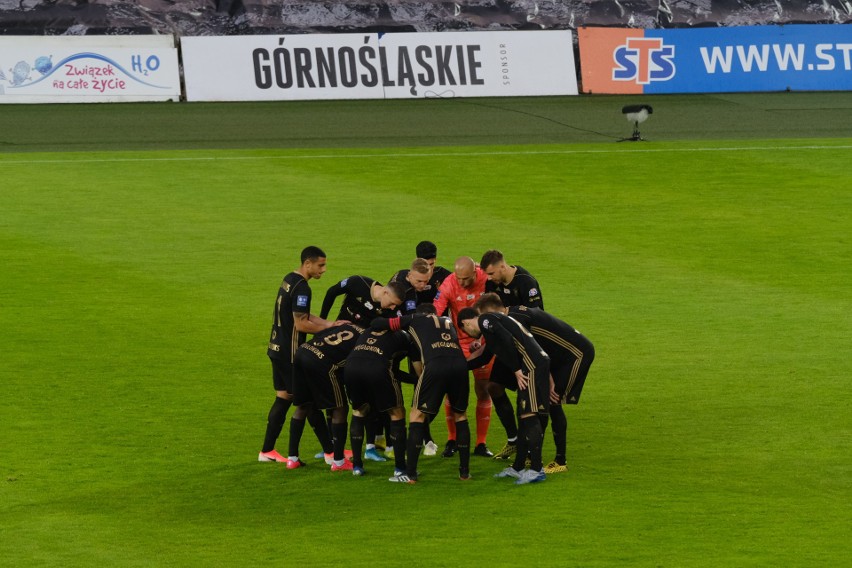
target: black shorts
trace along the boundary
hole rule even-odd
[[[549,378],[550,374],[550,360],[546,357],[535,357],[528,366],[525,361],[522,365],[522,371],[531,377],[527,388],[517,391],[516,408],[518,417],[530,413],[548,414],[550,404],[549,400],[550,386]]]
[[[595,356],[595,350],[593,344],[578,332],[576,337],[570,342],[576,349],[576,357],[569,357],[562,360],[551,362],[551,372],[554,378],[556,392],[561,398],[561,404],[577,404],[589,370]]]
[[[459,413],[466,412],[468,407],[470,386],[466,362],[463,358],[443,357],[432,360],[424,366],[423,374],[415,386],[412,408],[416,408],[425,414],[434,415],[438,413],[443,404],[445,394],[453,410]]]
[[[369,359],[351,358],[346,361],[344,380],[348,397],[352,408],[357,410],[362,408],[365,404],[369,404],[372,409],[383,412],[396,408],[404,406],[400,383],[395,379],[389,364],[378,361],[373,361]]]
[[[325,363],[309,352],[299,349],[296,354],[295,361],[293,404],[300,406],[311,404],[317,409],[323,410],[347,406],[343,377],[343,368],[338,366]]]
[[[270,358],[273,372],[273,386],[276,391],[285,391],[289,393],[293,393],[293,382],[294,368],[292,363],[284,359]]]

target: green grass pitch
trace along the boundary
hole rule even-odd
[[[242,566],[258,564],[317,566],[841,566],[850,559],[852,480],[850,236],[852,232],[852,93],[289,103],[3,106],[0,124],[0,564],[11,566]],[[472,457],[472,482],[457,481],[455,459],[421,458],[421,483],[402,487],[385,482],[392,464],[368,465],[369,476],[333,475],[317,461],[298,471],[256,461],[273,392],[265,349],[277,285],[308,243],[329,253],[329,271],[313,286],[315,314],[327,287],[346,275],[365,274],[383,281],[412,260],[414,245],[423,238],[438,242],[440,264],[495,248],[539,277],[547,308],[585,332],[598,349],[580,405],[569,407],[569,472],[520,488],[492,477],[499,464]],[[631,131],[620,106],[641,101],[655,106],[641,132],[650,142],[618,144]],[[506,439],[495,415],[488,443],[498,449]],[[303,456],[319,450],[309,430],[303,438]],[[445,440],[441,418],[432,426],[438,443]],[[544,458],[554,451],[548,434]],[[286,449],[286,425],[278,449]]]

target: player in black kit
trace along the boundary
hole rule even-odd
[[[418,304],[422,303],[419,299],[419,294],[424,291],[429,284],[430,279],[432,275],[432,269],[426,260],[421,258],[418,258],[413,261],[410,269],[404,269],[397,272],[390,278],[390,282],[399,282],[405,286],[406,292],[403,304],[400,306],[399,313],[403,315],[414,312]]]
[[[481,313],[496,312],[506,314],[521,323],[532,335],[550,357],[551,361],[550,371],[551,373],[550,414],[556,451],[555,459],[544,467],[545,473],[556,473],[566,471],[567,420],[561,406],[563,404],[577,404],[587,375],[595,356],[595,350],[592,342],[573,327],[560,319],[540,309],[523,306],[504,307],[497,294],[484,294],[474,307]],[[513,390],[513,377],[502,367],[495,366],[490,380],[502,383]]]
[[[410,269],[400,270],[391,277],[390,282],[400,282],[406,286],[406,296],[402,308],[396,314],[401,315],[413,313],[418,305],[430,304],[434,298],[434,293],[429,293],[433,271],[434,257],[431,265],[425,258],[417,258],[413,261]],[[439,448],[431,436],[430,423],[436,416],[430,416],[428,421],[424,422],[424,455],[433,456],[437,454]],[[422,250],[422,246],[418,245],[418,250]],[[436,286],[433,291],[438,291]]]
[[[442,266],[436,265],[437,247],[432,241],[421,241],[416,247],[416,257],[426,260],[432,270],[432,273],[428,283],[422,291],[418,291],[417,296],[417,303],[432,303],[434,300],[440,286],[447,277],[454,273]]]
[[[517,411],[519,422],[518,448],[514,463],[496,475],[496,477],[515,477],[517,484],[535,483],[546,480],[542,462],[542,426],[539,415],[548,413],[550,388],[549,377],[550,359],[528,331],[516,321],[501,313],[491,313],[479,314],[475,308],[463,308],[457,316],[458,324],[470,337],[485,339],[485,344],[468,359],[468,367],[481,366],[483,360],[487,361],[492,355],[503,365],[511,370],[517,384]],[[531,462],[529,469],[524,469],[525,459],[528,454]]]
[[[346,319],[366,327],[372,319],[383,314],[388,314],[404,303],[407,294],[406,286],[401,283],[390,282],[386,287],[369,277],[356,275],[345,278],[329,288],[325,296],[320,315],[326,317],[338,296],[344,296],[338,319]],[[389,430],[390,425],[386,415],[379,415],[374,408],[366,423],[366,432],[367,450],[364,457],[376,461],[387,461],[378,452],[375,442],[377,436],[383,429]],[[398,379],[403,378],[398,363],[394,368]]]
[[[310,314],[311,291],[308,281],[313,278],[319,279],[326,270],[326,255],[319,247],[309,246],[302,250],[300,267],[285,276],[278,291],[273,314],[273,323],[267,350],[273,369],[273,382],[276,398],[269,412],[265,438],[258,460],[265,462],[287,462],[275,449],[275,444],[285,422],[287,412],[292,403],[294,359],[297,348],[305,341],[308,333],[316,333],[333,326],[347,322],[326,320]],[[309,420],[325,450],[331,451],[331,441],[321,413],[311,413]]]
[[[346,442],[348,405],[343,380],[343,371],[347,355],[351,352],[364,328],[351,324],[344,324],[323,331],[313,336],[311,340],[302,344],[298,349],[295,358],[295,368],[293,402],[296,407],[290,422],[290,437],[288,459],[288,469],[294,469],[305,464],[299,459],[299,445],[306,419],[311,409],[331,411],[332,417],[331,430],[334,456],[326,455],[326,461],[330,463],[331,471],[352,470],[352,463],[345,460],[344,447]]]
[[[405,296],[405,287],[400,284],[390,284],[384,287],[378,282],[368,277],[355,275],[343,279],[328,289],[321,308],[320,317],[327,317],[337,297],[345,296],[337,319],[350,321],[359,325],[367,326],[373,318],[382,314],[384,310],[394,310],[401,304]]]
[[[488,250],[483,256],[480,262],[480,268],[487,274],[486,292],[493,292],[499,295],[505,306],[522,305],[531,307],[544,308],[540,287],[538,282],[527,270],[520,266],[507,264],[502,253],[498,250]]]
[[[463,480],[469,479],[470,433],[466,412],[469,400],[469,385],[467,363],[458,341],[457,333],[450,318],[437,316],[433,304],[423,304],[417,307],[417,313],[389,319],[377,318],[370,324],[373,329],[408,330],[416,349],[411,352],[410,360],[419,378],[416,384],[409,417],[409,434],[407,444],[407,474],[390,478],[393,482],[417,483],[417,465],[429,417],[434,417],[443,405],[445,394],[450,402],[456,426],[457,452],[460,458],[459,477]]]
[[[394,332],[369,329],[360,335],[354,348],[347,358],[344,379],[352,411],[352,417],[350,425],[350,436],[353,455],[353,475],[364,475],[362,450],[364,439],[364,421],[371,408],[390,415],[390,436],[394,451],[396,471],[400,474],[405,474],[405,442],[406,436],[404,406],[400,384],[393,372],[394,361],[408,354],[408,338],[406,332]]]
[[[523,306],[543,308],[543,301],[538,281],[526,270],[520,266],[508,266],[499,250],[492,249],[483,254],[479,265],[488,277],[485,288],[486,293],[497,293],[505,306]],[[497,416],[507,433],[507,444],[494,455],[494,459],[509,459],[515,454],[517,447],[517,426],[515,422],[515,415],[510,399],[506,395],[504,385],[497,381],[490,380],[487,387]],[[556,412],[562,412],[558,406]]]

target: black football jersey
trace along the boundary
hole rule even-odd
[[[374,285],[378,284],[374,279],[363,276],[355,275],[343,279],[327,290],[319,317],[327,319],[333,305],[338,296],[344,296],[340,311],[336,319],[341,320],[347,320],[366,327],[372,319],[382,314],[381,305],[372,299],[371,291]]]
[[[357,343],[359,337],[365,328],[352,324],[344,324],[328,328],[314,335],[312,339],[300,345],[299,349],[308,353],[328,366],[340,366]]]
[[[273,323],[267,352],[269,357],[293,362],[296,350],[307,338],[307,334],[296,330],[294,313],[310,314],[311,290],[306,279],[299,272],[292,272],[285,276],[280,286],[273,313]]]
[[[509,315],[523,325],[532,334],[535,339],[554,361],[571,360],[577,357],[577,348],[575,344],[577,340],[582,338],[575,328],[551,314],[537,308],[529,308],[525,306],[514,306],[509,308]]]
[[[527,270],[520,266],[515,266],[516,272],[511,281],[507,284],[498,284],[490,280],[486,284],[486,292],[493,292],[498,294],[505,306],[514,306],[521,305],[530,307],[543,308],[543,301],[539,284],[538,282]]]

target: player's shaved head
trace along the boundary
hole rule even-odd
[[[460,257],[455,261],[454,272],[455,277],[462,288],[467,288],[473,285],[476,280],[476,265],[474,260],[470,256],[466,257]]]
[[[459,257],[455,262],[454,268],[457,273],[461,271],[469,272],[473,272],[475,269],[475,262],[472,257],[467,256]]]

